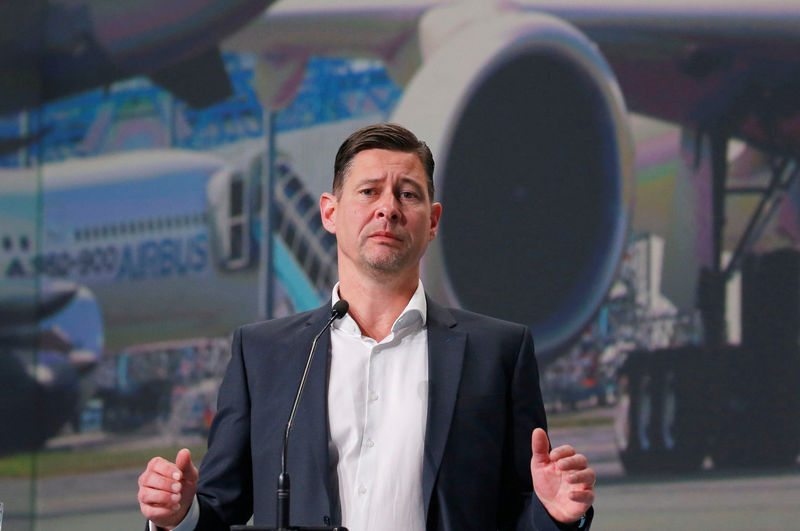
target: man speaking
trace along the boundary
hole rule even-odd
[[[327,306],[302,314],[241,327],[234,334],[231,360],[219,391],[218,411],[211,429],[208,452],[198,474],[186,449],[179,451],[175,463],[154,457],[139,479],[138,503],[151,528],[217,530],[245,522],[253,515],[256,525],[273,525],[276,518],[275,487],[281,466],[283,432],[312,341],[331,316],[331,305],[342,299],[349,302],[349,312],[320,337],[291,434],[287,468],[292,474],[291,524],[307,526],[344,525],[351,531],[454,531],[587,529],[591,520],[595,475],[585,458],[568,445],[550,450],[532,340],[528,327],[442,306],[427,297],[420,279],[420,260],[437,233],[443,206],[433,201],[433,158],[426,144],[400,125],[378,124],[359,129],[344,141],[335,158],[333,190],[320,196],[320,211],[324,227],[336,236],[339,280]]]

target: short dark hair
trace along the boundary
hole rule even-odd
[[[425,170],[427,177],[429,200],[433,202],[434,190],[433,174],[434,170],[434,160],[431,151],[425,142],[421,141],[409,130],[397,124],[389,123],[378,123],[361,128],[350,135],[341,145],[336,155],[334,169],[333,192],[338,198],[342,191],[344,181],[352,166],[353,159],[359,152],[371,149],[382,149],[416,154]]]

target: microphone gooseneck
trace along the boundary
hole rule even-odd
[[[285,430],[282,449],[281,462],[281,472],[278,479],[277,496],[277,529],[282,530],[289,529],[290,503],[290,479],[287,470],[287,463],[288,441],[291,428],[306,381],[313,358],[317,342],[322,335],[331,325],[334,321],[346,315],[349,305],[346,300],[339,300],[331,307],[331,316],[325,325],[314,338],[299,385]]]

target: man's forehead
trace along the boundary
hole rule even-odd
[[[422,164],[418,156],[415,152],[374,148],[360,151],[353,157],[353,164],[405,164],[418,166],[422,169]]]
[[[349,175],[357,174],[360,179],[376,179],[391,176],[401,176],[416,180],[420,180],[424,182],[427,178],[421,162],[416,154],[412,152],[408,152],[377,149],[360,151],[352,160]]]

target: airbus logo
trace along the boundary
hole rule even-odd
[[[5,278],[24,278],[39,275],[55,278],[85,279],[95,281],[119,281],[176,276],[195,275],[202,273],[209,264],[209,251],[208,236],[202,233],[182,238],[164,238],[157,240],[146,240],[135,244],[109,245],[52,251],[33,256],[26,260],[24,256],[16,256],[11,259],[4,273]]]

